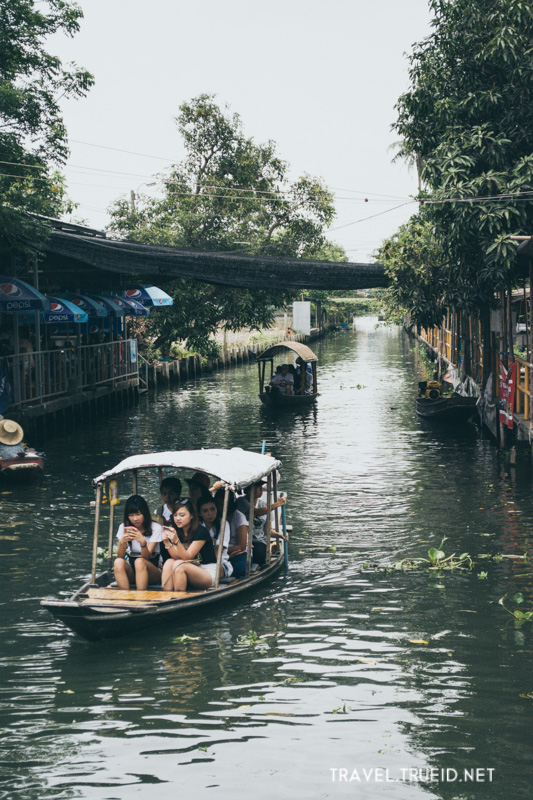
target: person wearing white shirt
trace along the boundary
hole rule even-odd
[[[138,495],[132,495],[126,502],[124,512],[124,521],[119,527],[117,534],[118,543],[117,554],[114,564],[115,581],[120,589],[130,589],[130,584],[134,582],[137,590],[146,590],[149,584],[161,584],[161,572],[159,568],[160,554],[160,543],[163,538],[163,530],[160,524],[152,520],[148,506],[145,499]]]

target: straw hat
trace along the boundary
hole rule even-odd
[[[18,445],[22,440],[24,435],[22,427],[16,422],[10,419],[0,419],[0,443],[7,445]]]

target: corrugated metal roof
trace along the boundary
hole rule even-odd
[[[194,471],[201,471],[220,479],[232,489],[242,489],[268,475],[281,466],[281,462],[274,458],[239,448],[226,449],[213,449],[182,451],[169,451],[136,455],[126,458],[113,468],[106,471],[92,481],[95,486],[104,482],[112,477],[131,470],[160,467],[185,468]]]

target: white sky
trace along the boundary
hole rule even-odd
[[[390,164],[395,152],[388,149],[399,137],[389,129],[395,118],[394,104],[408,86],[406,52],[429,33],[428,0],[271,0],[261,3],[243,0],[79,0],[85,14],[80,33],[72,39],[56,36],[48,48],[65,62],[73,60],[95,74],[96,84],[85,99],[62,104],[72,152],[66,172],[70,197],[81,205],[74,216],[94,227],[105,228],[109,218],[106,210],[114,199],[133,190],[152,193],[158,189],[144,186],[155,174],[184,156],[174,119],[181,103],[201,93],[216,93],[219,104],[228,103],[241,116],[245,134],[259,142],[275,140],[280,156],[289,162],[293,179],[306,172],[321,177],[336,193],[337,218],[328,237],[344,246],[351,261],[367,261],[382,239],[392,234],[418,207],[414,203],[358,224],[348,224],[405,203],[416,190],[416,175],[400,164]]]

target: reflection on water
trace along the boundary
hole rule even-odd
[[[195,797],[316,798],[527,798],[531,757],[531,623],[518,627],[496,600],[520,591],[531,606],[531,565],[505,558],[498,562],[476,558],[488,554],[516,555],[531,550],[531,472],[528,462],[506,472],[494,446],[471,424],[454,433],[420,424],[414,412],[415,385],[420,376],[414,350],[402,332],[362,320],[356,334],[343,332],[320,343],[320,395],[315,409],[272,415],[258,401],[254,366],[208,377],[183,389],[145,398],[131,412],[87,423],[47,444],[46,480],[31,489],[1,487],[0,506],[1,621],[2,797],[41,800],[72,798],[132,798],[147,792],[158,800],[194,793]],[[262,439],[284,465],[281,488],[289,493],[290,571],[248,598],[189,624],[92,645],[67,632],[37,605],[41,596],[73,591],[85,576],[90,564],[92,478],[132,452],[219,446],[260,450]],[[398,573],[387,569],[398,558],[422,556],[446,535],[445,553],[469,551],[478,561],[473,574]],[[492,782],[408,782],[401,771],[425,767],[454,770],[494,769]],[[359,782],[333,783],[331,769],[358,770]],[[142,491],[156,502],[157,478],[143,479]],[[397,783],[379,781],[381,768]]]

